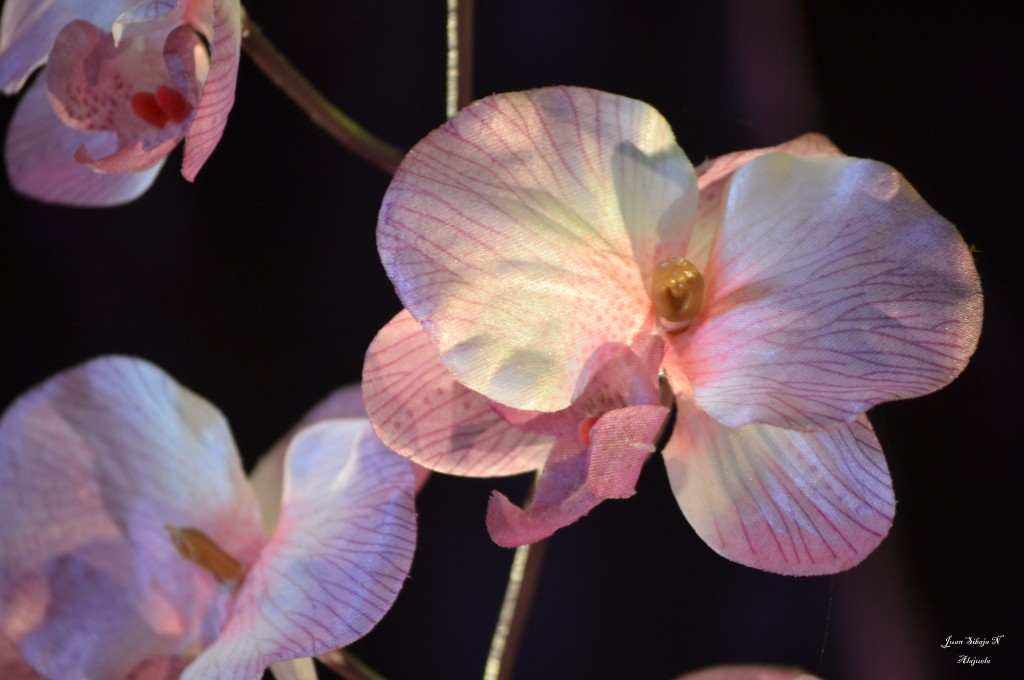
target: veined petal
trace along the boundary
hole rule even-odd
[[[0,17],[0,88],[6,94],[12,94],[20,90],[33,70],[44,63],[57,35],[64,26],[78,18],[103,27],[109,26],[117,15],[132,4],[134,0],[5,0]]]
[[[680,401],[675,430],[664,451],[669,480],[681,509],[699,536],[714,550],[728,559],[759,569],[789,575],[833,574],[858,564],[878,545],[890,529],[896,506],[887,465],[867,416],[825,431],[805,433],[758,424],[728,429],[686,402]]]
[[[542,432],[526,431],[506,421],[485,397],[462,386],[441,363],[440,356],[419,323],[404,309],[380,331],[368,349],[363,378],[363,393],[368,414],[381,440],[390,448],[413,461],[432,470],[466,476],[498,476],[515,474],[540,468],[554,444],[554,437]]]
[[[668,412],[667,408],[657,405],[639,405],[613,410],[600,417],[589,431],[589,448],[573,438],[562,437],[552,459],[547,461],[537,481],[533,496],[526,509],[520,509],[501,493],[493,492],[487,511],[487,526],[493,542],[505,547],[514,547],[542,540],[561,528],[573,523],[608,498],[627,498],[635,492],[635,485],[644,461],[655,449],[655,440]]]
[[[735,171],[753,159],[771,152],[782,152],[797,156],[828,155],[841,155],[839,149],[825,136],[815,133],[807,133],[797,138],[775,146],[735,152],[707,160],[696,168],[700,193],[700,201],[693,228],[693,233],[684,257],[702,271],[705,267],[721,223],[728,183]]]
[[[114,133],[86,133],[69,128],[57,117],[48,98],[45,78],[41,74],[24,94],[10,123],[5,146],[5,163],[12,186],[21,193],[44,202],[83,207],[98,207],[120,205],[134,200],[150,187],[162,166],[162,160],[148,169],[139,172],[112,174],[99,174],[91,168],[74,160],[75,151],[84,145],[96,150],[93,154],[100,155],[111,152],[117,146]]]
[[[123,38],[141,35],[163,29],[169,29],[183,22],[185,15],[185,5],[189,3],[178,0],[146,0],[121,13],[113,23],[111,30],[115,44],[119,43]]]
[[[48,677],[124,677],[146,659],[191,653],[193,646],[209,644],[225,618],[231,591],[177,552],[164,527],[198,528],[244,565],[253,562],[263,541],[256,508],[225,420],[216,409],[146,361],[121,357],[102,357],[61,373],[19,398],[0,419],[0,572],[0,634],[12,640],[28,663]]]
[[[182,680],[250,680],[276,661],[314,655],[349,644],[369,631],[390,608],[410,569],[416,534],[411,465],[381,445],[364,419],[326,421],[307,428],[295,438],[287,455],[283,508],[277,530],[248,575],[236,599],[230,621],[221,636],[186,669]]]
[[[667,370],[687,377],[699,406],[727,426],[758,422],[800,429],[817,429],[848,421],[877,403],[927,394],[949,383],[965,366],[976,345],[981,328],[982,298],[978,276],[965,242],[953,226],[932,210],[894,169],[873,161],[831,156],[801,157],[770,153],[746,163],[733,176],[718,238],[704,274],[708,286],[705,308],[698,325],[671,339]]]
[[[385,197],[378,225],[378,246],[385,267],[406,307],[422,323],[448,368],[463,385],[505,405],[524,410],[555,411],[569,406],[607,359],[606,347],[630,344],[653,321],[645,276],[665,251],[682,251],[689,236],[688,222],[696,207],[696,179],[691,165],[677,145],[667,123],[653,108],[641,102],[593,90],[561,87],[492,96],[472,104],[418,144],[402,163]]]
[[[241,6],[239,0],[212,0],[212,18],[210,42],[210,70],[203,87],[197,110],[186,135],[182,172],[184,178],[192,182],[211,154],[222,136],[229,112],[233,107],[241,47]],[[208,2],[190,2],[189,12],[193,14],[208,6]]]

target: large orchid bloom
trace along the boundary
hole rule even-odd
[[[660,113],[642,102],[587,89],[560,87],[488,97],[468,107],[418,144],[406,158],[388,190],[378,224],[378,245],[384,265],[415,326],[405,341],[387,328],[367,359],[367,406],[383,441],[426,466],[459,474],[508,473],[542,467],[551,449],[539,450],[529,432],[486,440],[466,456],[465,440],[496,418],[513,425],[508,409],[549,412],[575,408],[609,366],[654,336],[664,349],[661,368],[675,398],[678,416],[664,454],[671,483],[684,515],[707,544],[733,561],[784,574],[829,574],[857,564],[881,541],[891,526],[895,504],[888,467],[864,411],[881,402],[926,394],[950,382],[965,367],[980,334],[982,297],[971,255],[956,229],[928,206],[898,172],[882,163],[844,156],[821,136],[809,135],[777,147],[728,155],[693,168]],[[376,412],[371,390],[403,400],[403,407]],[[497,404],[483,417],[463,403]],[[429,372],[433,394],[415,383]],[[627,456],[619,462],[631,476],[635,461]]]
[[[36,67],[47,64],[23,97],[10,124],[5,149],[6,168],[16,190],[43,201],[82,206],[115,205],[133,200],[150,187],[167,154],[184,138],[185,146],[182,174],[191,182],[219,142],[234,98],[241,42],[241,4],[236,0],[6,0],[0,20],[0,86],[8,95],[20,90]]]
[[[246,480],[226,421],[215,408],[152,365],[137,359],[107,356],[58,375],[19,398],[0,419],[0,666],[13,678],[252,679],[272,665],[277,677],[311,677],[312,667],[286,663],[348,644],[369,631],[391,606],[408,573],[415,545],[411,464],[382,447],[365,419],[325,419],[301,430],[290,441],[280,466],[284,477],[274,533],[265,535],[253,489]]]

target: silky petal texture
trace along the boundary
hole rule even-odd
[[[409,462],[387,450],[376,438],[365,419],[325,421],[307,428],[295,438],[287,455],[282,515],[274,536],[251,569],[235,601],[232,616],[220,637],[187,668],[182,679],[251,680],[270,664],[287,659],[314,655],[349,644],[369,631],[390,608],[410,569],[416,536],[412,471]]]
[[[669,479],[679,505],[698,535],[715,551],[733,561],[767,571],[789,575],[833,574],[859,564],[880,542],[890,529],[896,506],[890,476],[882,451],[866,415],[826,431],[805,433],[762,425],[727,428],[685,402],[680,402],[674,432],[663,453]]]
[[[752,665],[737,665],[733,666],[717,666],[696,671],[680,676],[675,680],[822,680],[816,676],[811,675],[798,668]]]
[[[17,647],[4,636],[0,634],[0,678],[7,680],[44,680],[43,676],[39,675],[22,657]]]
[[[111,30],[115,44],[119,43],[123,38],[141,35],[163,29],[169,29],[183,22],[185,17],[185,3],[168,0],[146,0],[120,14],[113,23]]]
[[[59,374],[15,401],[0,420],[0,582],[0,633],[16,644],[27,662],[50,677],[122,677],[142,662],[154,657],[184,654],[195,645],[207,645],[225,619],[230,593],[206,572],[177,553],[164,526],[199,528],[244,564],[252,563],[263,541],[256,504],[242,472],[235,447],[222,415],[207,402],[186,390],[148,362],[124,357],[103,357]]]
[[[533,499],[526,510],[518,508],[500,492],[493,493],[488,505],[486,521],[490,536],[496,544],[506,547],[515,547],[541,540],[582,517],[604,500],[610,498],[624,498],[632,495],[644,461],[655,449],[655,441],[668,412],[667,408],[656,405],[640,405],[614,410],[601,417],[593,427],[590,434],[592,444],[589,448],[547,462],[537,481]]]
[[[32,72],[46,61],[50,48],[61,29],[73,20],[80,19],[99,26],[109,26],[118,14],[132,5],[133,0],[5,0],[0,18],[0,86],[5,94],[13,94],[21,89]]]
[[[554,411],[567,407],[608,359],[608,346],[628,345],[654,323],[645,276],[665,253],[682,253],[688,238],[688,224],[697,204],[696,175],[661,115],[645,103],[588,89],[562,87],[491,96],[469,106],[418,144],[403,161],[384,199],[378,225],[378,245],[384,265],[407,309],[421,322],[441,354],[444,364],[464,386],[518,410]]]
[[[722,217],[728,183],[735,171],[753,159],[771,152],[782,152],[798,156],[827,155],[841,155],[839,149],[825,136],[815,133],[809,133],[775,146],[735,152],[707,160],[696,168],[700,193],[698,210],[694,220],[693,232],[684,257],[701,270],[705,269]]]
[[[708,288],[704,312],[697,325],[671,338],[665,366],[671,382],[689,380],[698,405],[727,426],[758,422],[805,430],[828,427],[850,420],[880,402],[923,395],[946,385],[963,369],[976,346],[981,327],[982,295],[972,257],[957,230],[928,206],[896,170],[875,161],[825,156],[800,158],[781,154],[765,154],[743,165],[733,176],[718,238],[704,274]]]
[[[45,78],[41,74],[26,91],[18,105],[9,127],[5,147],[5,164],[12,186],[21,193],[41,201],[80,207],[99,207],[120,205],[136,199],[150,187],[163,164],[162,160],[148,169],[140,172],[112,174],[101,174],[74,160],[75,151],[84,144],[95,150],[96,155],[108,153],[117,147],[113,133],[84,133],[67,127],[57,116],[48,99]]]
[[[186,134],[182,173],[186,180],[192,181],[211,154],[222,136],[229,112],[233,106],[241,48],[241,3],[237,0],[212,0],[212,36],[206,35],[210,41],[210,70],[203,87],[197,111]],[[204,14],[209,2],[190,2],[188,11],[192,14]]]
[[[363,392],[367,412],[379,437],[388,447],[422,466],[436,471],[474,477],[512,475],[540,468],[554,445],[554,437],[548,433],[526,431],[506,421],[487,398],[461,385],[444,366],[429,337],[408,311],[403,310],[380,331],[369,347],[363,373]]]

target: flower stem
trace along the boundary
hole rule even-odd
[[[402,151],[375,136],[346,115],[329,102],[277,49],[266,37],[260,28],[247,15],[243,13],[242,40],[243,49],[249,57],[297,106],[308,114],[314,123],[355,154],[389,174],[393,174],[404,155]]]
[[[345,680],[386,680],[383,676],[365,664],[345,649],[336,649],[317,656],[316,660]]]
[[[506,680],[510,678],[522,633],[536,589],[542,561],[547,545],[547,539],[534,544],[521,546],[516,549],[504,598],[492,640],[483,676],[484,680]]]
[[[446,98],[446,115],[449,119],[460,109],[470,103],[472,97],[473,53],[473,16],[474,0],[447,0],[447,39]]]

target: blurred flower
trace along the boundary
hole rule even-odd
[[[663,456],[679,505],[699,535],[720,554],[747,565],[788,575],[838,572],[861,561],[889,531],[895,507],[888,468],[864,411],[879,402],[928,394],[948,383],[965,367],[980,334],[982,297],[972,258],[957,230],[929,207],[898,172],[879,162],[842,156],[825,138],[812,134],[774,148],[730,154],[693,169],[660,113],[641,102],[588,89],[560,87],[493,96],[474,103],[419,143],[407,156],[385,195],[378,226],[380,257],[403,303],[422,328],[453,383],[511,409],[552,412],[572,407],[603,368],[650,335],[664,342],[663,370],[675,396],[678,418]],[[502,440],[490,452],[498,474],[537,467],[544,455]],[[389,428],[368,408],[379,433],[391,446]],[[403,359],[406,365],[434,360],[423,352]]]
[[[409,571],[415,540],[411,465],[382,446],[363,419],[323,420],[297,433],[284,456],[279,520],[268,539],[260,522],[260,513],[223,416],[209,403],[183,388],[155,366],[137,359],[105,356],[58,375],[19,398],[0,420],[0,666],[27,677],[80,678],[254,678],[269,666],[314,655],[348,644],[368,632],[391,606]]]
[[[220,139],[234,99],[241,40],[241,4],[237,0],[7,0],[0,18],[0,86],[8,95],[20,90],[36,67],[47,64],[24,95],[9,126],[4,156],[11,181],[16,190],[43,201],[80,206],[109,206],[137,199],[151,184],[167,155],[182,139],[186,139],[182,174],[192,181]]]
[[[679,677],[675,680],[821,680],[816,676],[812,676],[797,668],[751,665],[735,665],[731,666],[717,666],[691,672]]]

